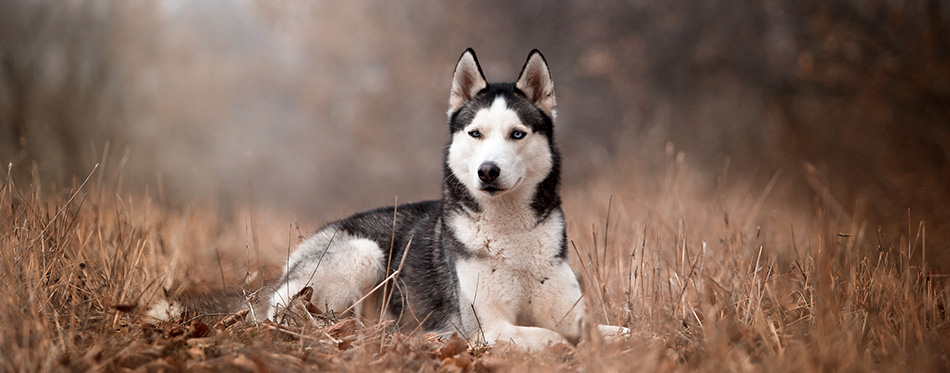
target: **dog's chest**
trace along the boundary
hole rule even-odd
[[[555,211],[538,223],[532,215],[527,217],[514,215],[476,218],[462,214],[451,217],[449,221],[456,239],[462,244],[469,261],[479,262],[479,266],[494,272],[499,270],[518,277],[543,278],[553,265],[561,260],[557,257],[562,250],[564,225],[561,211]]]

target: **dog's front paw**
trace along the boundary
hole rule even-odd
[[[598,330],[600,334],[608,340],[613,340],[627,337],[631,334],[631,330],[625,327],[610,325],[598,325]]]
[[[555,331],[539,327],[517,326],[511,326],[505,328],[504,332],[492,333],[488,335],[497,334],[496,345],[507,343],[513,343],[528,351],[535,352],[543,350],[553,345],[564,344],[570,343],[564,337]]]

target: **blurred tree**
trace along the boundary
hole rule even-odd
[[[28,174],[33,161],[42,173],[62,177],[88,172],[106,140],[113,136],[114,127],[121,116],[121,87],[112,44],[112,3],[103,1],[84,1],[74,2],[1,0],[0,5],[0,104],[0,161],[16,163],[18,172]]]
[[[49,172],[85,173],[106,139],[132,142],[137,175],[148,186],[158,171],[180,198],[246,199],[242,186],[252,179],[261,195],[316,209],[328,204],[312,195],[331,195],[351,201],[370,194],[382,200],[364,201],[367,207],[390,201],[392,193],[419,199],[436,192],[437,184],[419,182],[437,177],[439,149],[430,145],[444,140],[445,93],[455,56],[467,46],[478,50],[489,80],[512,79],[527,51],[539,47],[551,62],[559,97],[559,141],[569,162],[565,170],[569,181],[632,158],[653,163],[667,142],[713,171],[729,160],[734,169],[768,179],[779,166],[798,178],[804,161],[816,165],[840,195],[872,194],[883,212],[896,213],[908,207],[950,218],[929,201],[950,199],[950,103],[950,10],[941,0],[826,0],[737,2],[721,0],[626,1],[622,2],[468,1],[446,3],[424,0],[387,4],[365,1],[141,2],[158,9],[154,29],[142,28],[151,19],[125,2],[88,0],[73,2],[0,0],[0,161],[34,162]]]

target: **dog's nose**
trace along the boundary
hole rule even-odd
[[[492,162],[486,162],[480,165],[477,172],[480,180],[484,182],[491,182],[495,180],[499,176],[500,172],[500,168],[496,164]]]

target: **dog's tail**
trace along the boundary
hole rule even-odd
[[[214,322],[228,316],[247,310],[247,319],[261,321],[266,317],[267,303],[260,300],[256,293],[250,293],[239,290],[220,290],[216,291],[199,293],[195,292],[175,295],[163,294],[154,301],[146,312],[146,316],[165,321],[187,320],[194,318],[201,318],[208,322]]]

